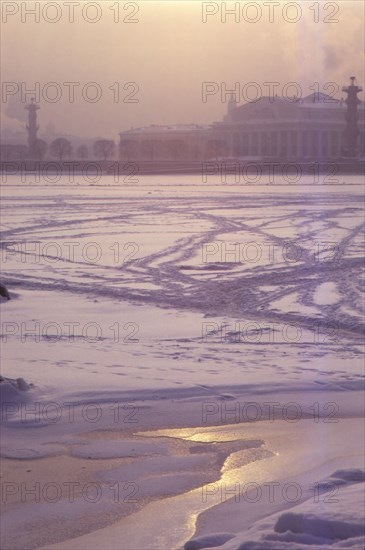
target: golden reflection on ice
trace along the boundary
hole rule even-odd
[[[199,442],[226,442],[230,441],[243,440],[243,428],[245,424],[228,424],[224,426],[210,427],[180,428],[141,432],[135,435],[154,437],[168,437],[189,440]],[[252,430],[250,430],[250,439],[258,438],[257,433],[252,434]]]
[[[229,499],[246,484],[254,481],[259,484],[263,483],[269,479],[272,462],[278,460],[279,453],[268,449],[263,441],[262,446],[251,448],[244,448],[230,453],[225,460],[221,469],[219,479],[191,490],[178,497],[181,507],[183,498],[185,503],[186,523],[183,530],[185,541],[194,535],[196,528],[196,522],[200,514],[206,510]],[[218,443],[236,443],[240,441],[249,443],[255,440],[262,440],[262,432],[252,425],[242,424],[213,427],[202,427],[160,430],[147,432],[141,432],[137,435],[151,437],[168,437],[203,443],[212,444],[211,452],[219,453],[219,447],[213,444]]]

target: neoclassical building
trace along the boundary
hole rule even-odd
[[[345,142],[346,114],[347,106],[344,100],[335,100],[324,94],[318,94],[314,93],[300,100],[288,100],[277,97],[273,98],[265,97],[256,102],[252,102],[238,107],[231,101],[228,109],[228,113],[222,122],[218,122],[213,125],[213,129],[227,145],[229,154],[234,157],[282,159],[332,159],[341,157]],[[364,155],[364,102],[358,106],[359,118],[358,122],[360,133],[357,144]]]
[[[148,160],[152,161],[157,160],[199,160],[205,156],[207,144],[211,138],[212,130],[212,125],[206,126],[194,124],[189,125],[185,124],[178,125],[153,125],[146,127],[132,129],[120,133],[120,158],[124,160]]]
[[[223,120],[208,126],[191,125],[153,126],[128,130],[120,133],[120,158],[131,160],[203,160],[223,158],[247,159],[294,160],[337,159],[343,156],[346,145],[346,126],[347,106],[346,101],[334,99],[322,93],[313,93],[301,99],[273,97],[263,97],[258,100],[237,106],[232,96],[228,104],[227,113]],[[359,100],[358,107],[358,156],[363,157],[365,153],[365,103]]]

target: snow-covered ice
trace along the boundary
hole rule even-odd
[[[2,375],[10,379],[24,379],[31,387],[1,381],[2,415],[2,456],[9,471],[16,460],[19,476],[42,461],[60,461],[59,483],[71,464],[89,464],[91,480],[106,487],[118,479],[139,484],[138,502],[115,509],[110,493],[96,507],[78,498],[73,512],[65,497],[45,511],[45,503],[6,502],[4,549],[53,545],[62,548],[103,548],[149,548],[158,550],[207,548],[242,549],[362,548],[359,500],[363,483],[350,474],[361,469],[363,430],[356,419],[362,415],[364,319],[363,266],[364,241],[363,183],[360,176],[345,177],[350,185],[311,185],[303,178],[301,185],[265,186],[202,184],[196,176],[144,176],[133,186],[113,183],[113,177],[105,177],[102,185],[33,185],[31,175],[23,185],[11,175],[2,191],[2,280],[8,288],[12,299],[1,303]],[[289,505],[282,500],[252,504],[201,500],[202,487],[228,480],[240,483],[243,478],[261,482],[297,480],[307,497]],[[307,494],[311,483],[335,478],[340,487],[339,505],[317,508]],[[27,529],[19,530],[22,513],[27,520]]]

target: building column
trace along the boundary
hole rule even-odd
[[[298,157],[299,149],[299,133],[295,130],[290,130],[289,134],[289,138],[288,149],[289,157],[297,158]]]
[[[230,153],[229,153],[232,158],[235,154],[234,149],[234,134],[233,130],[230,134],[230,138],[229,149]]]
[[[250,156],[251,154],[251,133],[252,132],[248,131],[246,133],[246,141],[245,152],[245,156]]]

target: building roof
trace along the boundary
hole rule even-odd
[[[308,119],[318,119],[316,120],[330,119],[336,122],[344,117],[347,107],[347,103],[342,99],[335,99],[326,94],[315,92],[303,98],[285,98],[277,96],[274,97],[264,96],[257,100],[242,104],[228,111],[222,122],[216,122],[215,127],[227,124],[241,124],[244,122],[257,123],[271,120],[282,121],[299,121]],[[361,119],[364,112],[365,104],[363,101],[359,101],[358,108],[361,113]]]
[[[186,124],[157,125],[153,125],[142,127],[136,128],[132,128],[120,133],[124,134],[129,133],[137,134],[135,133],[162,133],[191,132],[198,131],[207,130],[211,129],[212,125]]]
[[[305,104],[326,106],[331,106],[336,105],[334,106],[342,105],[343,101],[339,99],[334,98],[330,95],[319,92],[314,92],[301,99],[300,103]]]
[[[263,96],[259,99],[231,107],[223,120],[215,122],[209,125],[191,124],[152,125],[143,127],[135,128],[120,132],[120,136],[135,135],[149,135],[154,134],[162,136],[167,135],[194,133],[201,133],[226,126],[247,123],[266,123],[271,120],[279,122],[283,121],[300,122],[308,119],[312,121],[316,119],[320,125],[324,120],[336,123],[343,121],[347,107],[347,103],[344,98],[338,99],[322,92],[314,92],[304,97],[298,98]],[[358,107],[361,120],[365,110],[365,102],[359,100]]]

